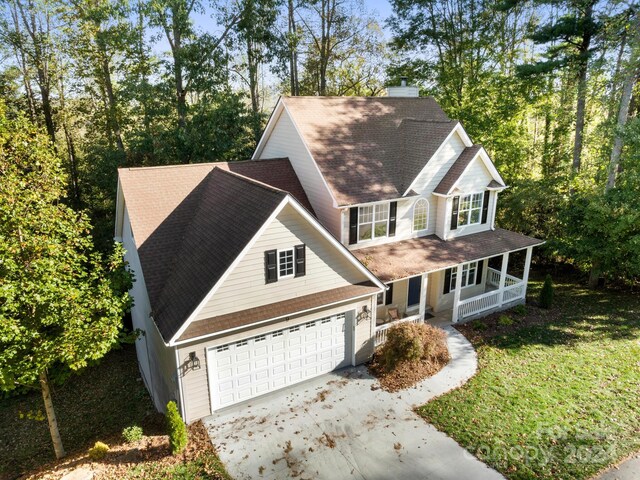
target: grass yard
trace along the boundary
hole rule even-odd
[[[107,355],[100,364],[71,377],[61,386],[54,387],[53,398],[62,438],[67,454],[66,458],[56,463],[40,393],[36,392],[0,400],[0,480],[13,479],[23,475],[36,478],[48,472],[88,464],[96,473],[96,479],[172,479],[229,478],[213,449],[203,428],[190,427],[190,443],[185,456],[173,457],[169,452],[163,416],[156,412],[140,377],[134,345],[127,345],[123,349],[114,351]],[[86,451],[98,440],[106,443],[112,448],[103,462],[91,465]],[[135,424],[142,426],[146,438],[132,445],[126,444],[121,437],[122,429]]]
[[[505,312],[459,328],[472,341],[478,352],[479,373],[464,386],[432,401],[418,410],[425,419],[448,434],[475,455],[511,479],[584,479],[640,449],[640,297],[636,294],[612,290],[592,291],[567,281],[557,284],[554,305],[549,311],[528,306],[525,313]],[[542,281],[531,281],[530,296],[536,300]]]

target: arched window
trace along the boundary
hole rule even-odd
[[[427,229],[428,219],[428,215],[429,205],[426,199],[421,198],[414,204],[413,215],[413,231],[415,232],[422,231]]]

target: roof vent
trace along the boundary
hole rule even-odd
[[[403,75],[400,79],[400,86],[395,86],[387,87],[387,96],[392,97],[419,97],[419,88],[416,86],[409,86],[407,83],[407,77]]]

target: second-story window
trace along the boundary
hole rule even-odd
[[[413,231],[418,232],[427,229],[428,213],[428,203],[426,199],[422,198],[417,201],[414,206],[413,215]]]
[[[460,205],[458,213],[458,221],[457,225],[459,226],[479,224],[481,220],[481,215],[483,203],[483,193],[473,193],[475,194],[466,195],[460,197]]]
[[[291,249],[278,250],[278,278],[281,279],[293,276],[294,274],[294,250],[292,247]]]
[[[379,204],[377,205],[363,206],[359,207],[358,216],[358,241],[364,241],[387,236],[388,232],[389,210],[389,204]]]

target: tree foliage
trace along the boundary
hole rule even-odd
[[[22,118],[8,119],[4,106],[0,104],[0,250],[0,385],[1,391],[10,391],[20,387],[41,387],[48,392],[47,373],[60,367],[78,370],[99,359],[117,344],[122,334],[122,315],[132,305],[128,291],[132,279],[124,266],[121,248],[116,248],[107,261],[94,251],[87,216],[63,204],[66,178],[48,137],[41,134],[38,129]]]

